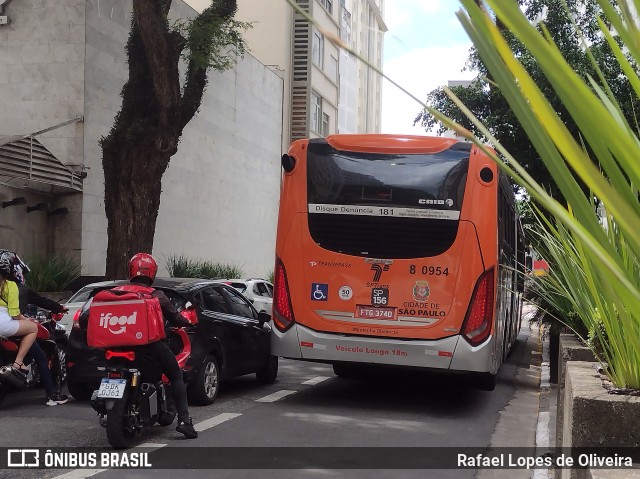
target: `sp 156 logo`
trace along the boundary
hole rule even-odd
[[[375,306],[386,306],[389,302],[389,292],[388,288],[373,288],[372,291],[371,304]]]

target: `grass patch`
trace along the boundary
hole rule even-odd
[[[219,263],[208,260],[190,258],[184,255],[170,255],[166,260],[166,267],[171,277],[182,278],[199,278],[203,279],[240,278],[244,277],[244,272],[241,266],[225,263]]]
[[[27,285],[36,291],[63,291],[75,280],[80,276],[81,270],[81,265],[75,260],[64,254],[50,257],[38,256],[29,259],[27,263],[30,269],[30,273],[25,277]]]

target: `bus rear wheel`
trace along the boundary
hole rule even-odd
[[[341,363],[333,364],[333,370],[334,374],[340,377],[345,378],[354,378],[356,374],[355,373],[355,368],[348,364]]]
[[[497,374],[485,373],[480,373],[475,376],[475,385],[478,389],[486,391],[493,391],[497,384]]]

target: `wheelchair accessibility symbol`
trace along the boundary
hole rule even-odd
[[[311,296],[311,301],[327,301],[328,293],[328,284],[312,283]]]

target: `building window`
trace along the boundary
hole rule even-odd
[[[330,13],[332,13],[332,8],[333,0],[319,0],[320,2],[326,10]]]
[[[329,77],[337,83],[338,81],[338,61],[332,54],[330,57],[330,61],[328,69],[328,73]]]
[[[330,119],[329,115],[326,113],[322,113],[322,136],[326,136],[325,137],[329,135]]]
[[[318,134],[322,133],[320,129],[321,128],[322,108],[322,98],[318,95],[312,91],[311,96],[311,111],[310,126],[310,130]]]
[[[313,32],[312,51],[312,60],[315,65],[322,69],[323,65],[324,49],[324,38],[322,34],[314,28]]]

